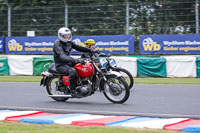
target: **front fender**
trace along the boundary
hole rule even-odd
[[[122,74],[116,71],[110,71],[112,70],[108,71],[105,75],[106,77],[110,76],[114,76],[116,78],[123,76],[121,75]]]

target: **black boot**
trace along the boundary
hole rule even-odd
[[[77,98],[81,98],[82,97],[78,92],[76,89],[72,89],[71,92],[72,97]]]

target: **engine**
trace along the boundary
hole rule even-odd
[[[89,82],[88,84],[85,84],[77,87],[77,89],[78,93],[84,97],[89,96],[91,94],[92,90],[92,86]]]
[[[76,89],[77,89],[78,93],[84,97],[88,96],[92,94],[92,83],[90,81],[89,77],[81,77],[83,78],[79,78],[78,83],[78,85]]]

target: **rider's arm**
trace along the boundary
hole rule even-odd
[[[74,43],[72,43],[72,48],[78,50],[76,51],[87,52],[92,52],[91,49],[84,47],[81,46]]]

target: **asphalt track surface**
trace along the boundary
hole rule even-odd
[[[5,109],[28,110],[33,110],[50,112],[59,113],[77,113],[77,112],[94,114],[115,115],[132,115],[141,116],[164,117],[177,117],[196,118],[200,118],[200,85],[158,85],[146,84],[148,85],[137,84],[131,89],[131,93],[129,98],[126,103],[122,104],[114,104],[109,101],[105,98],[103,94],[98,91],[93,95],[85,98],[77,99],[70,99],[65,102],[57,102],[52,99],[48,96],[45,88],[39,86],[39,83],[30,83],[4,82],[0,82],[0,109]]]

